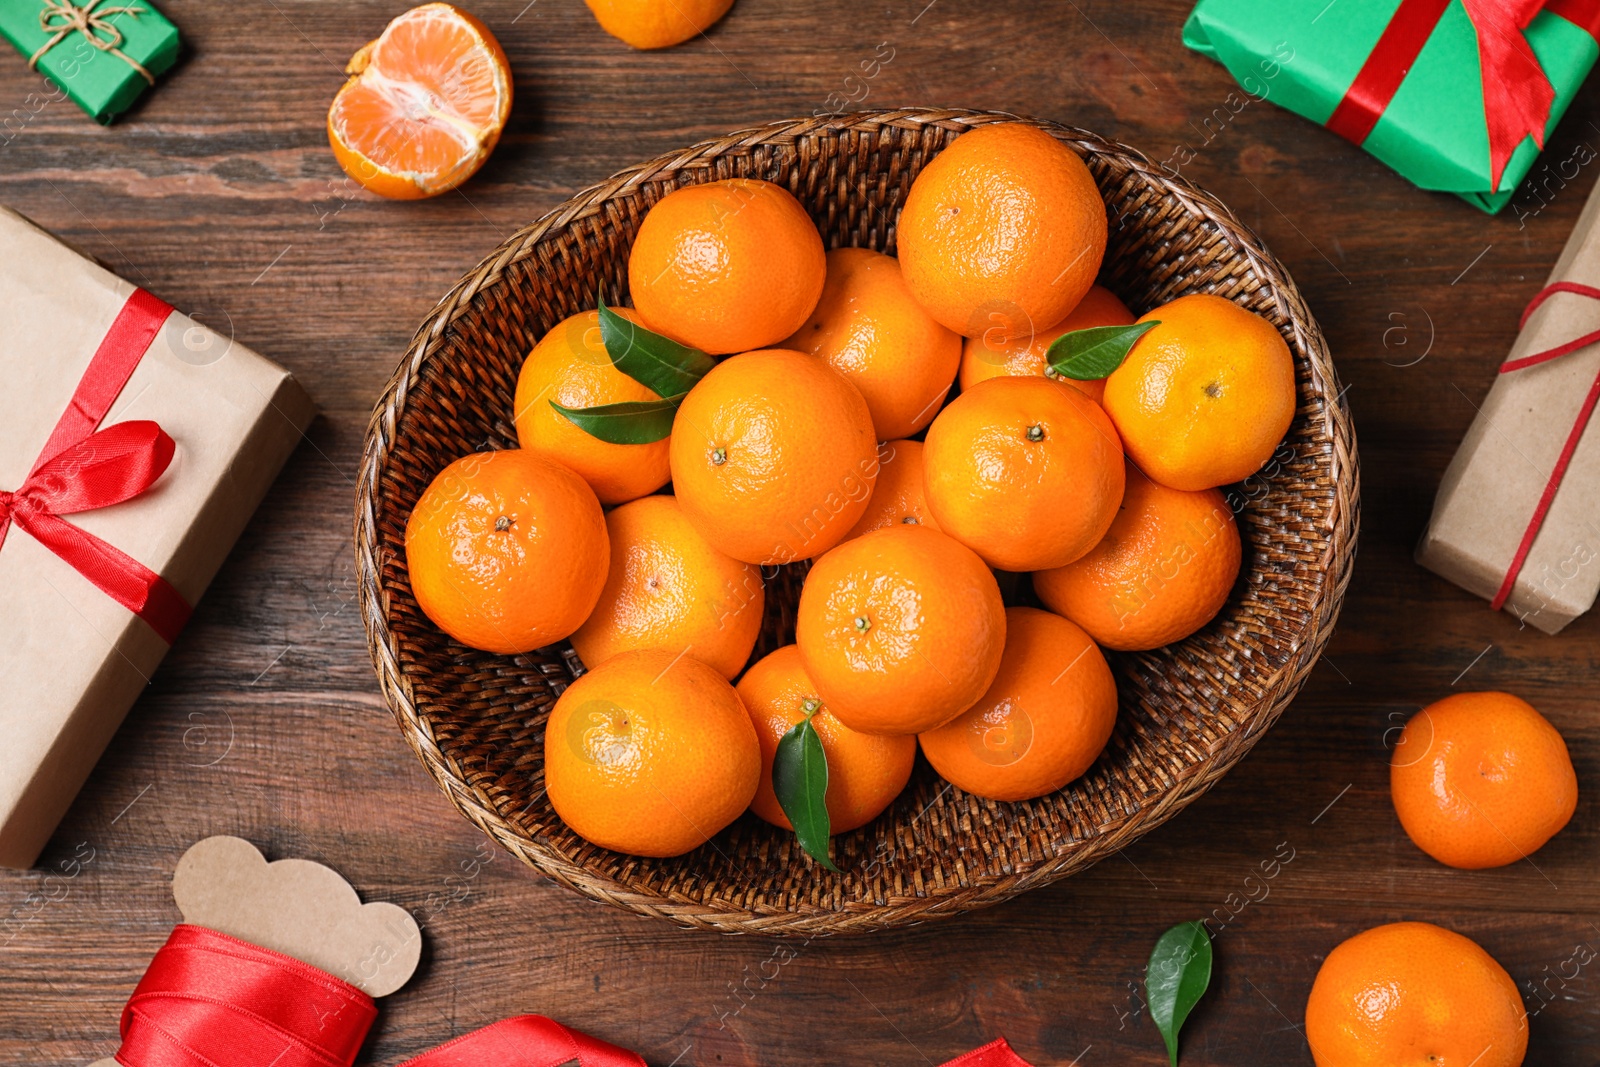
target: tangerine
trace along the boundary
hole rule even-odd
[[[772,768],[778,742],[789,730],[809,716],[826,755],[828,776],[825,801],[832,833],[836,834],[859,828],[874,819],[898,796],[909,780],[915,759],[916,741],[911,736],[889,737],[856,732],[843,724],[829,711],[806,672],[797,646],[787,644],[752,665],[736,687],[752,719],[761,748],[761,781],[751,808],[760,818],[785,830],[794,828],[776,797],[772,782]]]
[[[1033,573],[1033,589],[1048,607],[1082,626],[1102,646],[1124,651],[1153,649],[1187,637],[1210,621],[1223,606],[1239,573],[1242,546],[1233,514],[1219,489],[1185,493],[1151,481],[1129,462],[1122,502],[1106,536],[1089,553],[1065,566]]]
[[[483,165],[496,145],[508,119],[512,102],[512,81],[508,60],[497,39],[479,19],[448,3],[426,3],[403,13],[390,22],[380,36],[357,51],[345,68],[350,77],[338,92],[328,112],[327,131],[335,157],[344,172],[368,190],[388,198],[415,199],[438,195],[460,185]]]
[[[859,391],[842,375],[821,360],[790,350],[770,349],[741,354],[722,361],[689,391],[677,413],[670,445],[670,464],[675,493],[686,517],[709,543],[736,559],[757,564],[786,563],[817,556],[842,540],[866,510],[879,465],[869,410]]]
[[[607,577],[609,551],[605,520],[593,490],[574,472],[532,452],[516,449],[467,455],[446,466],[421,495],[408,519],[404,539],[411,590],[424,615],[462,644],[497,653],[523,653],[567,638],[593,610]]]
[[[637,650],[618,654],[577,678],[557,700],[544,730],[544,783],[552,806],[569,827],[595,845],[633,855],[659,857],[680,855],[702,845],[749,807],[760,779],[761,751],[749,716],[731,684],[714,669],[693,658],[655,650]]]
[[[706,542],[686,519],[675,497],[653,494],[610,510],[605,519],[610,545],[609,573],[595,609],[570,640],[583,662],[591,668],[624,651],[650,649],[692,655],[731,680],[744,668],[760,631],[765,599],[760,570],[725,555]]]
[[[1083,159],[1050,134],[1023,123],[997,123],[964,132],[924,167],[913,182],[897,224],[900,263],[911,292],[945,327],[967,336],[980,336],[995,310],[1028,327],[1062,321],[1086,294],[1098,273],[1107,242],[1106,207]]]
[[[1104,394],[1104,379],[1082,380],[1057,375],[1048,365],[1048,349],[1062,334],[1082,329],[1133,324],[1135,317],[1115,294],[1096,283],[1067,317],[1048,329],[1014,333],[998,322],[977,336],[965,339],[958,378],[962,391],[968,390],[979,381],[998,376],[1040,376],[1051,377],[1070,385],[1098,403]]]
[[[959,788],[990,800],[1019,801],[1042,796],[1081,776],[1097,759],[1113,733],[1118,703],[1115,681],[1100,649],[1081,627],[1062,617],[1034,608],[1013,606],[1005,611],[1005,646],[997,675],[978,701],[952,721],[920,735],[921,748],[938,774]]]
[[[1501,965],[1473,940],[1430,923],[1400,922],[1376,927],[1347,939],[1326,956],[1313,984],[1305,1010],[1305,1034],[1317,1067],[1517,1067],[1523,1062],[1528,1042],[1527,1017],[1516,985]]]
[[[1212,294],[1192,294],[1163,305],[1137,320],[1160,322],[1140,337],[1119,367],[1106,380],[1102,404],[1114,422],[1128,453],[1148,477],[1177,490],[1198,491],[1239,481],[1258,471],[1270,458],[1290,426],[1295,411],[1297,391],[1293,358],[1282,336],[1265,318]]]
[[[1042,377],[998,377],[982,381],[953,400],[937,417],[925,436],[924,470],[926,501],[940,528],[976,552],[991,566],[1013,572],[1060,567],[1084,555],[1100,541],[1114,520],[1124,489],[1124,461],[1117,434],[1105,412],[1079,390]]]
[[[839,248],[826,253],[826,276],[822,294],[810,317],[783,346],[819,357],[846,376],[861,391],[871,413],[878,440],[905,438],[929,425],[948,393],[961,359],[961,337],[939,324],[909,293],[895,258],[865,248]]]
[[[646,50],[665,48],[682,42],[702,33],[726,14],[734,0],[586,0],[587,5],[605,31],[635,48]]]
[[[796,641],[807,672],[833,715],[850,729],[873,734],[906,735],[931,729],[951,720],[980,698],[998,671],[1005,638],[1006,615],[996,580],[977,554],[943,533],[923,526],[902,524],[868,532],[833,549],[815,562],[802,589],[796,616]]]
[[[629,286],[635,306],[650,329],[715,356],[777,345],[801,327],[817,304],[825,280],[825,258],[821,237],[805,210],[789,191],[767,181],[737,178],[679,188],[651,207],[636,235],[628,262]]]
[[[1416,845],[1439,862],[1458,868],[1477,869],[1509,865],[1535,852],[1566,825],[1576,810],[1578,783],[1568,749],[1558,730],[1525,700],[1503,692],[1457,692],[1420,710],[1404,727],[1391,759],[1391,797],[1401,824]]]
[[[668,439],[635,445],[611,443],[590,435],[552,406],[552,402],[571,409],[659,399],[652,390],[615,368],[602,341],[597,310],[571,316],[554,327],[535,346],[521,367],[514,396],[514,421],[521,446],[569,467],[586,480],[603,504],[617,504],[643,496],[663,486],[670,478]],[[621,308],[616,312],[634,322],[639,315],[631,309]]]
[[[900,524],[923,525],[938,530],[938,525],[927,506],[924,492],[923,443],[911,440],[883,441],[878,449],[879,463],[877,475],[867,507],[846,538],[855,537],[872,530]]]

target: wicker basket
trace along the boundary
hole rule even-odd
[[[834,840],[842,875],[829,874],[802,856],[790,836],[747,815],[696,852],[667,861],[629,857],[594,847],[564,827],[543,788],[542,735],[552,702],[583,667],[566,644],[515,657],[473,651],[449,640],[420,613],[409,589],[403,546],[404,523],[419,494],[446,463],[475,450],[516,447],[510,407],[520,362],[545,331],[564,317],[592,306],[598,287],[612,303],[625,297],[627,250],[651,204],[679,186],[735,176],[769,179],[790,189],[810,211],[829,246],[859,245],[893,252],[897,212],[922,165],[964,130],[1014,115],[908,108],[778,123],[735,133],[625,170],[516,233],[458,283],[425,320],[373,412],[360,469],[355,530],[361,608],[382,690],[408,743],[462,814],[517,857],[570,889],[605,903],[693,928],[811,937],[897,927],[984,907],[1085,868],[1170,818],[1234,765],[1295,696],[1331,633],[1350,574],[1358,522],[1358,470],[1352,426],[1323,337],[1286,272],[1220,202],[1129,149],[1084,131],[1035,122],[1086,158],[1110,208],[1112,227],[1102,280],[1138,312],[1188,292],[1216,292],[1262,314],[1281,329],[1296,357],[1300,403],[1286,444],[1262,472],[1232,491],[1246,548],[1241,580],[1219,618],[1194,637],[1156,652],[1113,656],[1121,704],[1116,734],[1086,777],[1053,795],[1017,805],[980,800],[941,782],[921,760],[908,788],[877,821]],[[769,583],[767,621],[757,655],[790,638],[801,573],[788,567]]]

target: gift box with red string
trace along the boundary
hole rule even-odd
[[[150,678],[314,413],[308,398],[286,371],[81,256],[19,216],[0,208],[0,476],[0,737],[0,866],[30,866],[129,709]]]
[[[1271,100],[1334,131],[1363,148],[1422,188],[1452,192],[1492,214],[1507,204],[1600,54],[1600,0],[1200,0],[1183,29],[1186,45],[1223,63],[1252,98]]]
[[[1545,633],[1555,633],[1591,608],[1600,589],[1600,421],[1593,417],[1600,390],[1600,188],[1595,187],[1544,288],[1532,294],[1518,336],[1442,480],[1430,523],[1417,548],[1418,562]]]

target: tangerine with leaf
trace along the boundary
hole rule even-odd
[[[825,809],[828,823],[821,837],[857,829],[878,816],[901,792],[909,780],[915,758],[916,740],[909,736],[889,737],[858,732],[844,725],[828,709],[806,671],[797,645],[785,645],[750,666],[736,687],[754,723],[762,754],[762,778],[751,808],[760,818],[785,830],[796,828],[786,811],[807,803],[810,798],[778,795],[773,787],[773,764],[781,743],[797,726],[809,720],[825,756]]]
[[[520,446],[568,466],[586,480],[603,504],[619,504],[655,491],[670,479],[669,448],[665,433],[658,438],[643,418],[631,420],[638,428],[620,425],[613,417],[613,429],[603,437],[584,427],[584,416],[574,414],[580,409],[651,405],[663,398],[651,388],[618,369],[607,349],[599,311],[585,311],[559,322],[535,345],[520,370],[513,402],[514,419]],[[623,307],[609,312],[630,324],[638,323],[637,312]]]
[[[1064,376],[1050,366],[1049,352],[1057,339],[1069,332],[1098,327],[1132,325],[1136,318],[1113,292],[1096,283],[1065,318],[1048,329],[1028,330],[1015,334],[1002,328],[994,328],[964,340],[958,380],[963,391],[980,381],[997,376],[1042,376],[1058,378],[1099,403],[1104,393],[1104,378],[1081,380]]]

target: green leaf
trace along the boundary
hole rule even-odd
[[[608,354],[618,370],[649,388],[659,396],[669,398],[688,392],[716,363],[712,358],[699,350],[682,345],[631,321],[608,308],[603,301],[598,301],[598,308],[601,336]]]
[[[662,440],[670,435],[675,415],[684,396],[680,394],[660,400],[623,402],[578,409],[565,407],[553,400],[548,401],[554,409],[591,436],[612,444],[643,444]]]
[[[1095,327],[1072,331],[1059,336],[1047,350],[1047,364],[1059,375],[1077,380],[1096,380],[1105,378],[1119,367],[1137,340],[1150,329],[1160,324],[1159,319],[1127,325]]]
[[[1212,948],[1210,936],[1202,921],[1192,921],[1179,924],[1166,931],[1158,940],[1151,954],[1146,971],[1146,998],[1152,1020],[1164,1038],[1172,1067],[1176,1067],[1178,1059],[1178,1035],[1189,1014],[1208,988],[1212,967]]]
[[[803,850],[830,871],[839,872],[829,856],[830,822],[825,803],[828,780],[828,771],[825,752],[809,715],[786,732],[778,744],[774,758],[772,779],[776,797],[795,830],[797,839]]]

